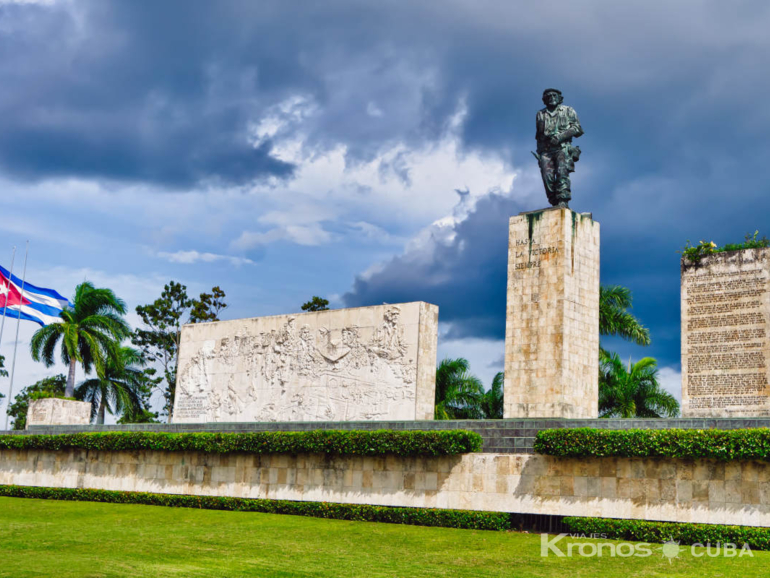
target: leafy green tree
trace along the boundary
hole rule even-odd
[[[602,351],[600,363],[599,392],[599,417],[631,418],[636,417],[648,418],[675,417],[679,414],[679,402],[659,385],[657,377],[657,361],[647,356],[634,364],[629,360],[628,366],[624,365],[617,354]]]
[[[149,367],[144,370],[145,385],[151,389],[156,388],[162,391],[165,400],[163,412],[170,419],[172,414],[175,391],[179,347],[182,324],[218,321],[220,312],[227,307],[225,300],[226,294],[218,287],[214,287],[211,293],[202,293],[197,300],[189,298],[185,286],[172,280],[165,287],[160,297],[151,304],[136,307],[136,311],[145,327],[136,329],[131,337],[134,345],[139,348],[147,362],[158,367]]]
[[[8,415],[13,419],[13,430],[25,430],[30,399],[46,397],[63,397],[65,392],[66,384],[66,378],[64,374],[59,374],[41,380],[32,385],[25,387],[15,396],[14,401],[7,410]]]
[[[313,296],[311,300],[305,303],[301,307],[302,311],[312,312],[317,311],[322,311],[329,310],[329,301],[326,299],[317,296]]]
[[[98,371],[103,371],[108,358],[116,355],[119,343],[130,334],[130,327],[122,317],[126,312],[125,303],[114,294],[112,290],[105,288],[95,288],[91,282],[84,282],[77,286],[71,308],[67,308],[60,313],[63,322],[49,324],[36,331],[31,340],[31,355],[36,362],[41,360],[49,367],[54,364],[55,351],[61,338],[61,361],[69,367],[65,396],[73,397],[76,367],[79,362],[87,375],[93,366]]]
[[[632,293],[628,288],[620,286],[602,286],[600,288],[599,311],[599,325],[600,335],[607,336],[617,336],[640,345],[647,346],[651,343],[649,330],[640,323],[628,310],[632,305]]]
[[[118,424],[154,423],[159,423],[158,417],[158,413],[147,409],[142,409],[125,413],[115,422]]]
[[[4,356],[0,355],[0,377],[6,377],[8,376],[8,372],[4,369],[4,364],[5,360]],[[5,396],[4,394],[0,393],[0,400],[2,400]]]
[[[198,299],[191,301],[190,323],[195,323],[211,321],[218,321],[220,312],[228,307],[224,300],[226,296],[224,291],[218,286],[212,287],[212,293],[201,293]]]
[[[502,419],[504,411],[503,399],[504,372],[498,372],[493,379],[490,389],[483,394],[481,402],[481,407],[483,414],[486,419]]]
[[[126,414],[133,415],[145,409],[141,393],[141,388],[143,381],[143,375],[140,366],[146,364],[139,350],[124,346],[119,348],[115,356],[108,358],[102,370],[97,372],[97,377],[82,382],[76,390],[76,398],[92,403],[92,419],[95,415],[97,424],[104,424],[106,410],[113,415],[121,415]]]
[[[141,408],[137,407],[128,407],[117,420],[117,424],[146,423],[159,423],[158,416],[158,412],[150,411],[152,394],[154,390],[154,384],[153,379],[157,373],[157,369],[145,367],[140,373],[136,384],[137,392],[142,401]],[[145,361],[142,365],[147,365]]]
[[[469,372],[469,362],[465,358],[443,359],[437,368],[436,377],[435,402],[435,419],[443,420],[452,419],[480,419],[484,417],[482,402],[484,394],[484,388],[480,380]]]

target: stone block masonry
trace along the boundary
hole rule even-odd
[[[745,249],[745,250],[717,253],[704,257],[697,263],[691,263],[683,257],[681,267],[682,417],[747,417],[770,416],[770,367],[770,337],[768,333],[770,317],[770,249]]]
[[[58,398],[45,398],[37,400],[30,400],[27,415],[27,428],[37,426],[76,425],[89,425],[91,418],[91,403]]]
[[[424,302],[409,303],[237,320],[184,326],[181,335],[178,378],[173,415],[173,423],[263,422],[381,420],[432,420],[434,413],[435,377],[437,346],[438,307]]]
[[[762,462],[720,462],[708,460],[617,458],[570,459],[536,455],[488,454],[420,458],[335,456],[314,454],[296,455],[209,454],[198,452],[132,451],[128,452],[17,450],[0,450],[0,484],[29,486],[94,489],[347,503],[410,507],[429,507],[549,515],[588,516],[680,522],[727,524],[770,527],[770,464]]]
[[[588,214],[578,214],[568,209],[554,208],[519,215],[510,219],[507,298],[504,397],[504,417],[509,418],[596,418],[598,413],[599,291],[599,224]]]

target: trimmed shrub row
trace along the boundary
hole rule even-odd
[[[658,457],[691,459],[706,458],[724,461],[743,460],[770,460],[770,429],[708,430],[675,429],[655,430],[611,430],[587,428],[541,430],[537,433],[534,445],[535,453],[563,457]]]
[[[0,496],[11,497],[148,505],[295,515],[333,519],[481,530],[509,530],[511,526],[511,515],[506,513],[440,509],[394,507],[318,502],[300,502],[281,500],[236,498],[228,497],[177,495],[168,494],[81,489],[32,487],[5,485],[0,487]]]
[[[294,515],[332,519],[480,530],[507,531],[514,529],[514,515],[508,513],[459,510],[397,507],[317,502],[300,502],[281,500],[182,495],[85,489],[35,487],[0,485],[0,496],[8,497],[160,506]],[[594,518],[565,517],[561,522],[569,532],[588,535],[603,535],[610,539],[660,543],[675,539],[681,544],[732,543],[740,547],[745,543],[755,550],[770,550],[770,528],[680,523],[672,523]]]
[[[47,435],[0,435],[0,449],[16,449],[61,450],[78,449],[108,451],[154,450],[159,451],[196,451],[214,453],[244,452],[263,454],[286,454],[317,453],[372,456],[390,454],[401,456],[429,456],[452,455],[481,451],[482,439],[478,433],[461,430],[419,431],[398,431],[388,430],[366,431],[317,430],[304,432],[194,433],[128,432],[86,433]]]
[[[655,522],[648,521],[593,518],[565,517],[562,522],[571,532],[585,535],[600,534],[612,539],[657,543],[662,543],[671,540],[687,545],[709,543],[713,545],[730,543],[735,544],[740,548],[745,543],[755,550],[770,550],[770,528],[703,524]]]

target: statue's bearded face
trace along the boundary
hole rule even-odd
[[[561,95],[554,91],[548,91],[543,96],[543,101],[546,106],[550,109],[554,108],[560,104],[562,100]]]

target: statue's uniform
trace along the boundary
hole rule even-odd
[[[572,138],[581,136],[584,132],[574,109],[565,105],[558,105],[554,111],[550,113],[546,107],[538,112],[536,118],[536,128],[537,150],[542,177],[549,201],[553,206],[561,202],[567,202],[571,199],[571,195],[569,174],[575,170],[574,163],[579,159],[580,151],[579,147],[571,145]],[[560,134],[561,144],[555,145],[550,144],[549,138]]]

